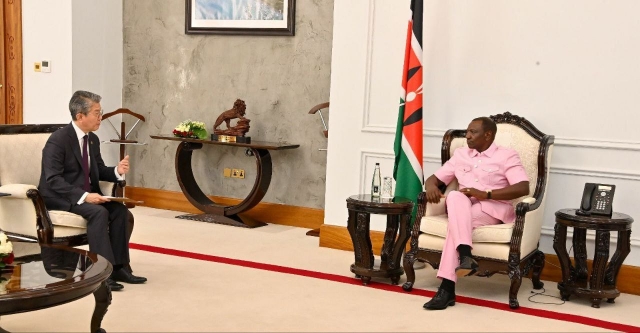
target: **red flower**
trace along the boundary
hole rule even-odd
[[[14,260],[14,253],[12,252],[7,256],[2,258],[2,262],[8,265],[8,264],[12,264]]]

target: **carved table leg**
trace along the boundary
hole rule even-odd
[[[215,203],[205,195],[195,180],[192,168],[192,156],[193,150],[202,149],[203,143],[183,142],[177,148],[175,160],[175,166],[177,179],[182,191],[190,203],[200,210],[205,214],[190,214],[178,216],[180,218],[250,228],[265,226],[266,223],[253,220],[239,215],[257,205],[265,195],[269,187],[272,174],[272,166],[271,157],[269,151],[265,149],[257,149],[251,148],[251,152],[256,159],[256,179],[253,187],[251,191],[243,201],[236,205],[232,206],[226,206]]]
[[[586,239],[586,229],[582,228],[574,228],[574,233],[572,242],[573,244],[575,265],[574,278],[574,282],[579,283],[584,283],[588,278],[587,260]]]
[[[609,247],[610,235],[609,231],[596,230],[596,235],[595,244],[596,246],[593,264],[590,281],[590,289],[593,290],[598,291],[603,289],[605,268],[609,257]],[[602,298],[592,298],[592,307],[598,308]]]
[[[567,227],[566,226],[556,222],[554,229],[555,229],[553,243],[553,247],[558,257],[561,268],[562,274],[562,282],[558,284],[558,288],[561,293],[561,297],[564,301],[569,300],[570,294],[569,290],[570,278],[570,261],[566,246]]]
[[[371,278],[370,276],[366,276],[356,273],[356,271],[363,272],[357,268],[363,268],[369,270],[373,269],[374,260],[369,232],[369,226],[370,214],[363,212],[358,212],[350,209],[347,224],[347,228],[351,236],[354,249],[355,262],[352,266],[351,271],[355,273],[357,278],[361,279],[364,285],[366,285],[370,282]]]
[[[112,297],[110,288],[104,280],[98,288],[94,293],[96,304],[93,315],[91,321],[91,332],[107,332],[100,327],[103,319],[108,309],[108,307],[111,303]]]
[[[630,252],[630,238],[631,230],[618,231],[618,239],[617,243],[616,250],[605,272],[605,285],[610,286],[617,286],[617,277],[622,264],[625,259]],[[613,303],[613,299],[609,299],[609,303]]]
[[[394,245],[396,241],[397,232],[399,225],[399,215],[389,214],[387,217],[387,223],[384,238],[384,242],[381,251],[381,261],[380,270],[386,270],[390,268],[392,269],[398,266],[393,261],[393,255]]]
[[[399,218],[399,232],[393,251],[391,260],[391,264],[390,268],[393,269],[398,268],[408,240],[410,236],[411,228],[410,229],[411,215],[409,214],[402,214]],[[392,282],[395,286],[398,284],[400,275],[399,274],[396,278],[392,278]]]

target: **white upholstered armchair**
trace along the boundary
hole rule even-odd
[[[517,295],[523,277],[532,270],[532,279],[535,290],[542,288],[543,284],[540,280],[540,274],[544,266],[544,255],[538,248],[545,204],[545,195],[554,136],[542,133],[526,119],[507,113],[491,116],[498,126],[495,141],[499,145],[515,149],[519,154],[530,181],[530,195],[513,200],[513,204],[517,220],[513,223],[484,226],[474,229],[472,236],[473,248],[473,255],[479,265],[476,275],[489,277],[496,273],[507,273],[512,281],[509,292],[509,306],[514,309],[519,307]],[[438,204],[427,203],[424,191],[418,196],[418,211],[410,239],[410,249],[404,257],[403,264],[408,280],[402,287],[409,292],[416,280],[413,265],[416,260],[429,263],[434,269],[438,268],[446,234],[448,221],[445,209],[445,200],[441,200]],[[449,130],[444,134],[441,152],[442,165],[452,156],[455,149],[466,145],[465,130]],[[445,195],[459,187],[455,180],[446,187]]]
[[[42,150],[51,133],[67,124],[57,124],[55,125],[0,125],[0,193],[6,193],[11,195],[0,197],[0,230],[4,231],[9,237],[15,240],[30,241],[42,243],[57,243],[74,246],[87,244],[86,231],[87,220],[78,215],[64,211],[48,211],[37,189],[40,177],[41,168]],[[116,184],[108,182],[100,182],[101,191],[105,194],[115,196]],[[130,213],[129,220],[129,238],[133,228],[133,217]],[[125,186],[123,182],[116,186]]]

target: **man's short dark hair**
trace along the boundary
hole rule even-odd
[[[71,98],[69,104],[69,108],[73,121],[77,120],[76,115],[80,113],[87,115],[91,106],[95,103],[99,103],[101,100],[101,96],[87,91],[81,91],[79,90],[74,93]]]
[[[497,127],[495,123],[491,118],[487,117],[480,117],[473,119],[473,121],[481,121],[482,123],[482,127],[484,132],[490,131],[493,133],[493,137],[495,137],[497,131]]]

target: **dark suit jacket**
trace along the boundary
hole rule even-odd
[[[82,166],[82,158],[79,141],[73,126],[70,124],[52,133],[43,149],[41,175],[38,188],[48,209],[69,211],[80,199],[85,192],[83,189],[84,177]],[[100,142],[97,136],[91,132],[89,137],[90,170],[91,192],[102,194],[99,187],[99,180],[115,182],[117,178],[114,171],[114,167],[106,167],[100,153]]]

